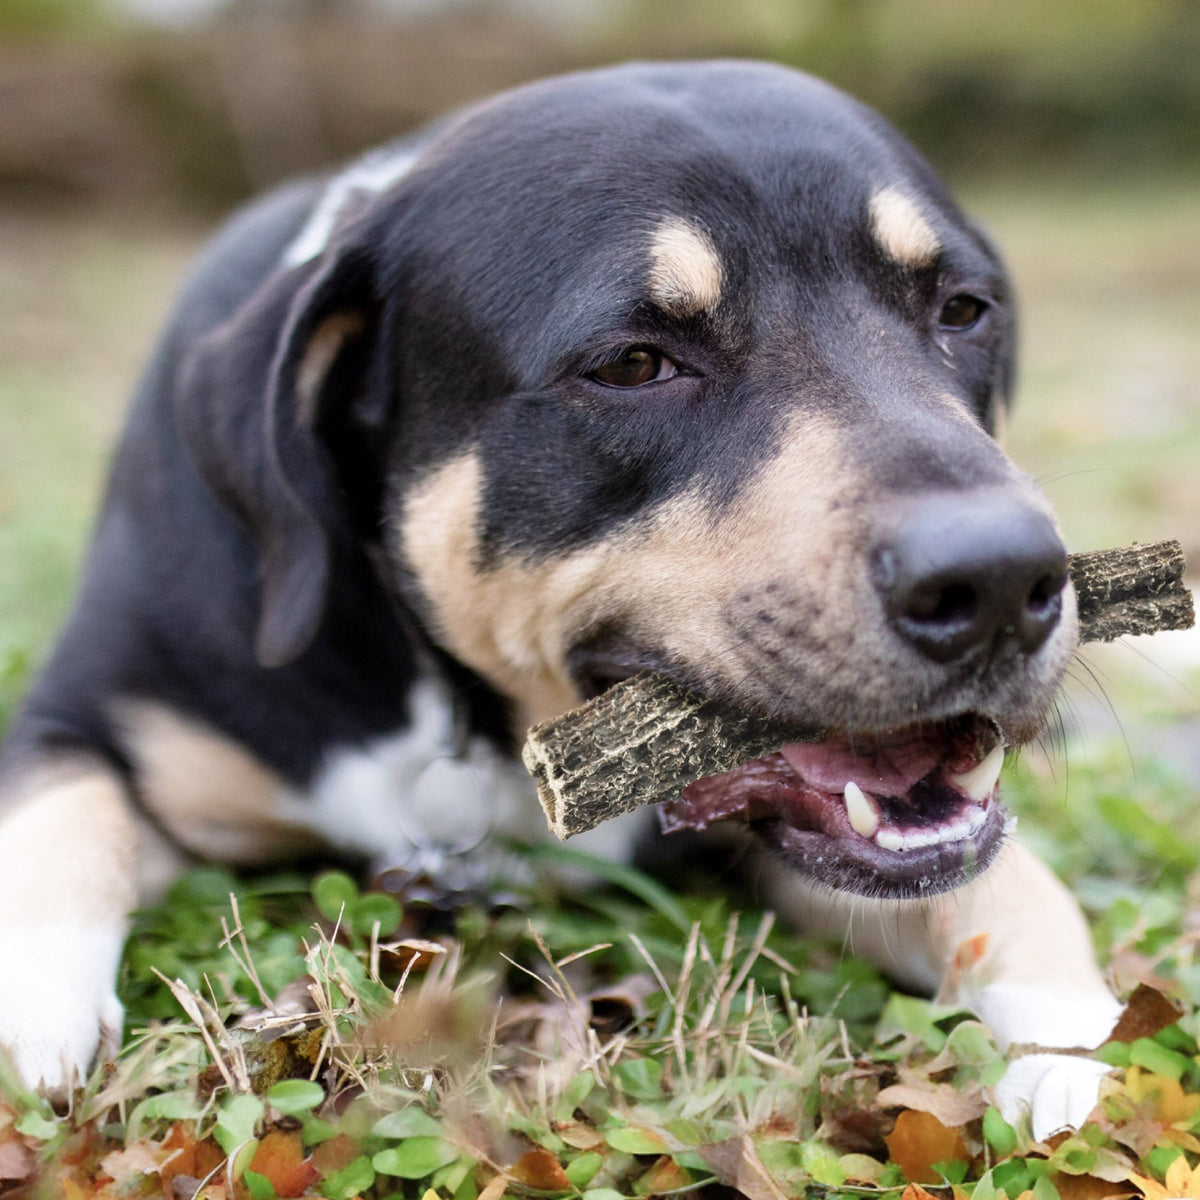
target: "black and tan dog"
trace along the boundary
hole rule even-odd
[[[1094,1047],[1116,1018],[1073,901],[1005,832],[995,790],[1003,749],[1036,734],[1075,644],[1074,601],[1048,505],[993,441],[1012,377],[1012,303],[1000,260],[912,149],[877,116],[826,85],[775,66],[720,63],[616,68],[542,83],[499,97],[327,180],[285,189],[233,219],[198,263],[145,380],[120,447],[74,614],[8,736],[0,829],[0,1038],[28,1080],[61,1091],[121,1024],[112,981],[130,909],[190,855],[251,865],[327,845],[453,876],[482,861],[489,832],[537,833],[543,818],[511,751],[523,728],[646,666],[743,707],[836,731],[821,745],[785,748],[770,794],[708,801],[748,818],[769,898],[792,918],[845,932],[904,979],[974,1006],[1004,1043]],[[1094,1102],[1102,1067],[1078,1056],[1035,1054],[1015,1060],[1000,1092],[1008,1112],[1031,1103],[1039,1132],[1080,1120]],[[630,838],[628,820],[599,831],[613,854]]]

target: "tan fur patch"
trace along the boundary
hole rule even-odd
[[[723,276],[722,266],[715,248],[705,232],[680,218],[668,218],[661,223],[655,231],[651,246],[650,295],[666,311],[685,316],[714,308],[720,300]]]
[[[116,705],[114,714],[122,731],[122,740],[136,768],[140,792],[146,805],[180,843],[202,856],[241,865],[257,865],[291,857],[322,845],[319,836],[303,826],[303,806],[279,776],[230,739],[198,722],[154,704],[127,702]]]
[[[65,921],[83,925],[122,925],[137,900],[137,830],[134,814],[120,780],[100,765],[80,761],[39,768],[17,783],[0,822],[0,912],[6,925],[27,927]]]
[[[535,562],[513,557],[479,571],[476,531],[482,469],[473,454],[461,457],[441,468],[410,496],[398,526],[399,548],[420,581],[444,645],[522,705],[521,717],[527,724],[554,716],[580,702],[565,662],[565,651],[576,636],[610,618],[626,621],[633,630],[645,625],[648,642],[683,661],[702,663],[715,679],[738,680],[741,664],[728,628],[728,604],[748,582],[797,577],[799,564],[825,587],[836,568],[827,551],[832,539],[829,512],[841,479],[840,454],[833,430],[811,418],[798,422],[777,457],[767,464],[732,508],[716,516],[701,496],[687,493],[668,503],[635,528],[574,554]]]
[[[297,369],[296,380],[297,414],[301,424],[311,425],[315,419],[320,390],[328,374],[347,340],[361,334],[365,327],[364,315],[355,311],[333,313],[319,324],[309,340]]]
[[[929,264],[940,250],[940,241],[918,206],[912,199],[897,189],[888,187],[876,192],[871,198],[869,205],[873,236],[882,249],[896,261],[906,266],[917,267]]]

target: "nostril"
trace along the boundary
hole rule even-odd
[[[903,615],[913,622],[942,626],[967,624],[974,620],[978,607],[978,596],[975,588],[965,583],[953,583],[940,587],[916,589],[908,596]]]
[[[1035,650],[1043,643],[1060,619],[1062,610],[1062,594],[1066,581],[1065,572],[1042,575],[1030,590],[1027,597],[1025,611],[1017,629],[1019,644],[1028,652]]]
[[[1061,607],[1061,596],[1065,581],[1065,576],[1047,574],[1038,579],[1030,591],[1027,603],[1027,610],[1034,615],[1042,615],[1052,611],[1056,613]]]

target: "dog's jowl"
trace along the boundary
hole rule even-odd
[[[1001,260],[914,151],[877,116],[828,86],[776,66],[722,63],[622,67],[535,84],[495,99],[321,181],[284,188],[232,219],[197,263],[147,372],[121,443],[73,614],[8,735],[0,815],[0,1038],[29,1082],[62,1092],[121,1025],[112,979],[129,910],[191,856],[256,865],[325,846],[459,878],[486,876],[490,833],[538,834],[542,815],[512,752],[523,729],[646,667],[740,707],[830,731],[823,743],[782,748],[765,791],[746,772],[708,781],[681,802],[682,822],[736,829],[769,900],[796,922],[841,932],[903,979],[974,1006],[1002,1042],[1043,1048],[1014,1060],[998,1097],[1009,1113],[1030,1104],[1038,1132],[1080,1121],[1093,1104],[1103,1066],[1055,1050],[1097,1045],[1117,1015],[1072,899],[1006,833],[996,785],[1004,749],[1037,733],[1075,643],[1074,599],[1048,504],[992,439],[1012,378],[1013,308]],[[630,820],[596,831],[608,854],[630,854]]]

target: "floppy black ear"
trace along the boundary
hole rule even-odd
[[[239,515],[258,547],[260,558],[260,608],[255,645],[257,660],[265,666],[282,666],[298,657],[313,640],[323,615],[336,543],[350,533],[350,518],[326,438],[329,406],[351,406],[360,390],[376,321],[370,266],[363,253],[330,250],[321,260],[272,275],[229,319],[206,334],[188,358],[176,400],[176,422],[199,474],[220,501]]]

